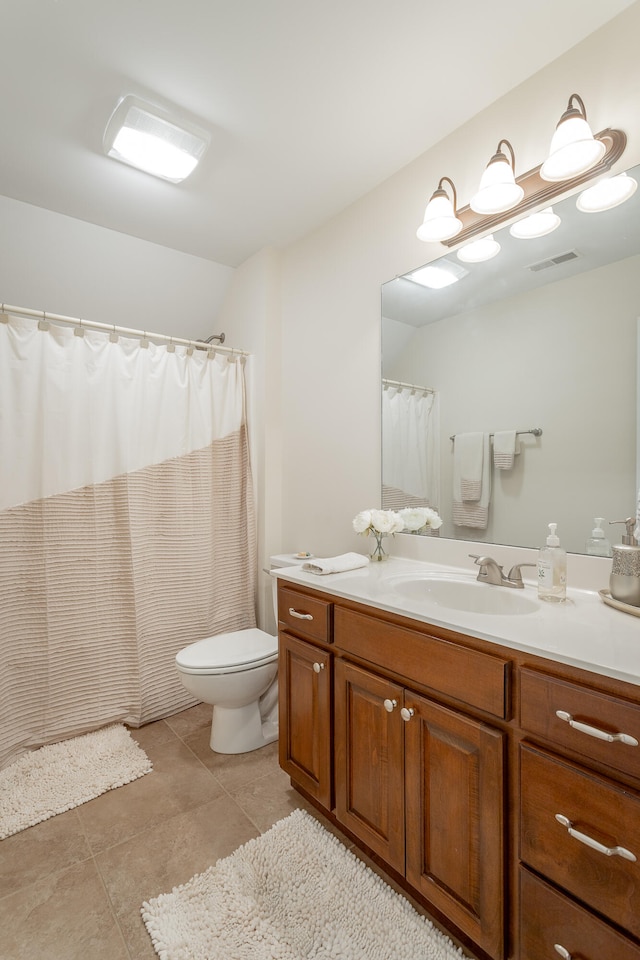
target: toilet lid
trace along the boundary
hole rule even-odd
[[[273,660],[278,656],[278,638],[256,628],[252,628],[218,635],[198,641],[182,649],[176,656],[176,664],[189,672],[212,672],[240,670],[244,668],[255,667]]]

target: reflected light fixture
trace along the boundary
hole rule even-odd
[[[544,236],[554,231],[561,224],[561,218],[554,212],[552,207],[548,207],[538,212],[536,212],[513,224],[510,228],[510,234],[514,237],[520,239],[530,239]]]
[[[463,225],[456,212],[457,204],[457,196],[455,186],[450,178],[445,176],[441,178],[436,189],[432,195],[426,208],[423,222],[417,231],[417,236],[420,240],[437,242],[452,238],[460,232]],[[445,181],[450,185],[453,195],[453,202],[442,185]]]
[[[501,248],[499,243],[495,240],[492,234],[471,242],[460,248],[457,252],[457,256],[461,261],[469,263],[475,263],[489,260],[498,254]]]
[[[174,183],[179,183],[191,174],[203,156],[209,144],[209,136],[207,132],[189,122],[173,118],[167,111],[132,96],[126,96],[120,100],[106,127],[103,142],[104,149],[107,156]]]
[[[610,209],[624,202],[634,194],[637,188],[637,181],[625,173],[603,180],[579,194],[576,205],[578,210],[588,213],[599,212]]]
[[[456,262],[444,258],[436,264],[428,264],[413,271],[403,276],[403,279],[409,280],[422,286],[434,289],[441,289],[454,283],[468,275],[469,271]]]
[[[473,211],[482,214],[494,214],[503,212],[516,206],[522,199],[524,195],[524,189],[515,182],[515,155],[511,144],[508,140],[504,139],[499,142],[495,153],[491,158],[482,175],[478,191],[471,199],[470,206]],[[510,158],[502,151],[503,145],[507,148]]]
[[[600,140],[596,140],[587,121],[585,105],[580,96],[574,93],[570,96],[566,110],[559,121],[552,139],[548,158],[540,167],[540,177],[546,181],[562,181],[581,174],[597,164],[603,157],[606,151],[606,145]]]

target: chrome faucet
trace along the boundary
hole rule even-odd
[[[496,562],[492,557],[470,554],[469,556],[474,559],[475,564],[480,568],[478,574],[477,581],[493,585],[500,585],[520,589],[524,588],[524,583],[522,578],[521,569],[528,566],[536,566],[536,563],[522,563],[514,565],[510,570],[508,575],[504,575],[503,567]]]

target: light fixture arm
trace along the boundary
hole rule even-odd
[[[515,155],[514,150],[510,141],[506,139],[499,140],[494,156],[491,158],[490,163],[506,160],[505,154],[501,149],[504,144],[506,146],[510,155],[510,165],[515,175]]]
[[[580,117],[586,121],[587,119],[587,114],[585,105],[581,97],[578,94],[574,93],[569,98],[567,108],[558,122],[558,126],[566,120],[575,117]],[[575,99],[579,103],[579,108],[571,104]]]
[[[439,181],[438,186],[431,199],[437,196],[449,198],[447,193],[443,187],[443,182],[447,182],[450,186],[453,196],[453,209],[455,214],[457,215],[457,192],[453,181],[447,176],[443,176]]]

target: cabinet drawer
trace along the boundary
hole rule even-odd
[[[297,635],[314,640],[330,643],[332,639],[332,617],[333,603],[309,596],[303,593],[280,586],[278,593],[278,611],[279,621]]]
[[[521,868],[520,879],[521,900],[520,905],[520,960],[558,960],[562,956],[585,960],[640,960],[640,948],[602,921],[525,869]],[[565,950],[566,955],[556,949],[556,945]]]
[[[506,660],[432,637],[427,634],[396,626],[371,617],[338,607],[335,612],[335,640],[340,649],[410,680],[413,686],[418,685],[456,699],[500,718],[505,718],[507,709],[507,685],[510,664]]]
[[[640,858],[640,796],[578,766],[539,749],[523,744],[521,748],[521,819],[520,852],[523,861],[579,899],[633,934],[640,938],[640,861],[625,857]],[[567,818],[563,824],[558,817]]]
[[[536,670],[522,668],[521,674],[520,720],[523,730],[545,738],[590,759],[596,760],[618,771],[640,778],[640,704],[624,701],[577,684],[552,677]]]

